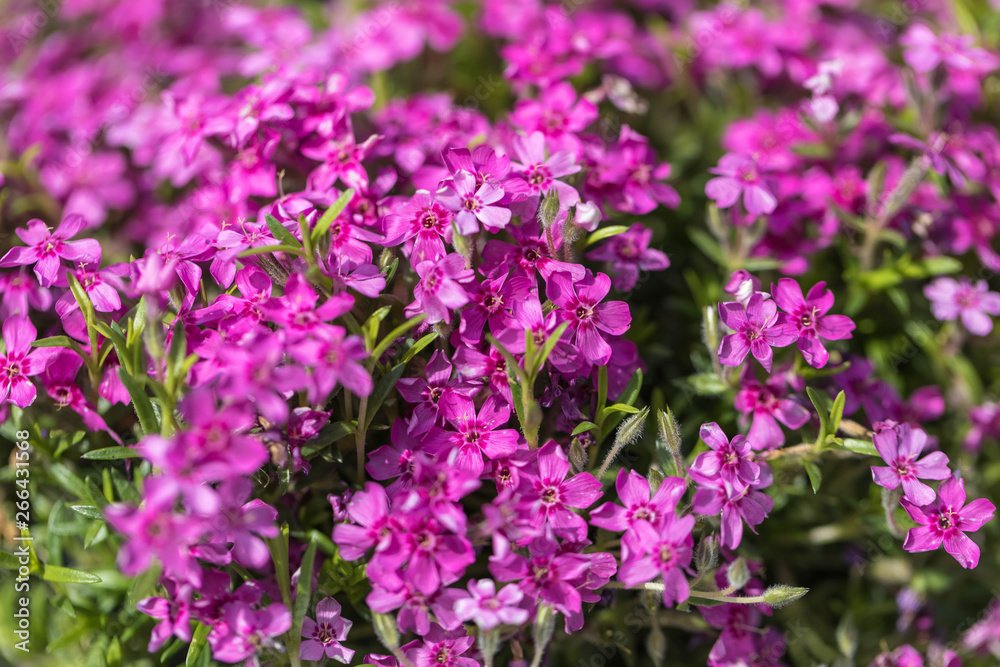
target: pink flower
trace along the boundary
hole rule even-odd
[[[454,398],[461,397],[471,399],[482,389],[479,385],[457,378],[452,380],[453,366],[447,355],[437,349],[432,355],[425,368],[426,379],[416,377],[412,378],[403,378],[398,381],[396,387],[405,400],[413,406],[413,417],[409,422],[408,431],[416,435],[424,433],[438,423],[443,405]]]
[[[405,243],[412,262],[415,266],[424,261],[437,261],[446,255],[445,243],[450,243],[452,239],[452,213],[429,193],[425,191],[418,191],[412,198],[408,198],[396,207],[384,220],[386,240],[382,243],[388,247]]]
[[[455,612],[462,621],[472,621],[483,630],[489,631],[502,624],[516,626],[525,623],[529,616],[528,611],[518,606],[524,596],[516,584],[508,584],[497,593],[495,581],[489,579],[470,580],[467,587],[471,596],[455,602]]]
[[[35,328],[24,314],[5,318],[2,329],[6,352],[0,358],[0,406],[8,402],[20,408],[26,408],[34,402],[37,391],[29,378],[42,373],[51,354],[51,350],[35,349],[30,345],[37,339],[37,333]]]
[[[984,49],[971,46],[976,39],[971,35],[952,36],[948,35],[936,35],[928,26],[921,24],[913,24],[901,38],[900,42],[904,47],[904,60],[918,72],[925,73],[935,69],[942,61],[951,70],[983,74],[996,68],[1000,62],[995,56]]]
[[[888,466],[871,466],[874,483],[889,489],[896,489],[901,483],[904,490],[904,498],[918,506],[922,506],[933,502],[935,495],[933,490],[918,479],[944,480],[952,475],[948,465],[948,458],[943,452],[937,451],[917,460],[927,441],[927,434],[922,430],[902,423],[895,428],[878,429],[873,438],[875,447]]]
[[[454,400],[448,401],[442,408],[442,415],[457,429],[453,432],[435,429],[429,433],[425,445],[427,452],[477,477],[481,475],[484,468],[483,455],[490,459],[510,456],[516,452],[519,435],[517,430],[499,428],[509,421],[510,409],[500,397],[492,396],[485,402],[477,415],[471,400],[456,395]]]
[[[347,635],[353,624],[350,620],[341,617],[341,605],[331,597],[326,597],[316,605],[316,621],[308,617],[304,618],[302,628],[302,638],[309,638],[300,645],[299,658],[303,660],[321,660],[325,657],[346,664],[350,663],[355,651],[342,646],[340,642],[346,639]]]
[[[579,194],[575,188],[557,179],[576,173],[582,168],[575,163],[573,155],[567,151],[558,151],[546,159],[545,154],[546,137],[540,132],[534,132],[526,136],[517,135],[512,140],[514,152],[520,163],[513,163],[528,184],[530,192],[537,197],[542,197],[550,190],[555,189],[559,196],[560,208],[564,209],[574,205],[579,201]]]
[[[909,516],[920,525],[909,530],[903,545],[909,552],[923,552],[937,549],[943,543],[946,550],[965,568],[969,569],[977,567],[981,549],[964,533],[976,531],[993,518],[995,510],[993,503],[986,499],[978,499],[966,505],[964,480],[953,476],[939,486],[937,504],[918,506],[904,498],[901,502]]]
[[[593,274],[589,273],[583,280],[576,280],[568,273],[554,273],[546,284],[547,295],[560,309],[560,320],[571,322],[564,337],[573,343],[587,360],[598,366],[606,364],[611,356],[611,348],[605,334],[622,335],[627,331],[631,322],[631,316],[626,302],[616,301],[601,303],[610,291],[611,281],[605,274]]]
[[[771,347],[784,347],[798,339],[792,324],[780,322],[775,302],[767,299],[761,293],[754,293],[744,305],[738,302],[719,303],[719,311],[722,322],[736,333],[723,336],[718,352],[720,363],[730,366],[740,366],[750,352],[758,360],[767,372],[771,372],[773,355]]]
[[[382,485],[371,482],[367,482],[363,491],[354,493],[347,508],[348,515],[353,523],[342,523],[334,526],[333,539],[340,549],[340,554],[345,560],[352,561],[363,557],[373,546],[377,554],[385,554],[394,564],[401,564],[405,557],[401,544],[403,528],[398,519],[391,516],[389,510],[389,500]]]
[[[463,235],[472,235],[478,233],[479,229],[477,222],[481,222],[487,231],[497,232],[507,226],[511,218],[511,211],[501,206],[493,206],[504,197],[504,192],[498,181],[490,180],[478,185],[474,175],[466,171],[460,171],[448,182],[448,186],[438,194],[438,200],[454,212],[457,229]]]
[[[461,657],[475,644],[475,638],[467,635],[463,629],[447,631],[437,624],[432,624],[428,633],[421,639],[415,640],[401,647],[405,656],[412,661],[415,667],[479,667],[479,662],[471,657]]]
[[[809,364],[817,368],[825,367],[830,355],[819,339],[840,340],[851,338],[856,324],[844,315],[826,315],[834,301],[833,293],[825,288],[826,282],[817,283],[804,299],[800,287],[795,280],[788,278],[781,278],[776,286],[772,285],[771,289],[775,303],[785,312],[779,316],[779,322],[790,324],[798,333],[797,346]]]
[[[452,253],[435,262],[425,261],[418,264],[414,267],[421,280],[414,288],[415,301],[406,307],[405,311],[410,318],[422,313],[427,313],[424,324],[433,324],[450,318],[449,311],[460,308],[470,301],[469,296],[463,284],[474,280],[474,272],[466,267],[465,259],[460,255]]]
[[[728,485],[721,487],[704,487],[697,489],[692,502],[693,511],[698,514],[715,515],[722,513],[720,544],[728,549],[736,549],[742,541],[744,521],[752,530],[764,520],[773,507],[773,499],[764,493],[748,487],[737,489]]]
[[[731,486],[737,489],[756,485],[761,475],[760,466],[747,458],[751,451],[750,444],[743,435],[737,435],[730,441],[716,422],[701,425],[700,437],[711,449],[698,455],[694,463],[689,469],[692,478],[699,483],[706,484]]]
[[[742,194],[745,208],[750,215],[770,214],[776,207],[777,201],[764,182],[756,162],[753,158],[729,152],[721,158],[718,166],[708,171],[719,176],[710,180],[706,185],[705,194],[715,201],[718,208],[728,208],[734,205]]]
[[[619,498],[624,506],[609,502],[603,504],[590,513],[590,524],[612,531],[621,532],[627,530],[635,530],[640,523],[658,527],[663,518],[674,511],[686,488],[683,480],[674,476],[663,479],[655,494],[651,495],[649,483],[646,479],[633,470],[627,470],[623,468],[620,472],[616,481],[616,490]]]
[[[0,260],[0,267],[7,267],[34,264],[34,271],[41,287],[49,287],[58,279],[61,259],[90,264],[100,264],[101,248],[99,242],[93,239],[69,240],[80,232],[86,224],[85,218],[76,214],[72,214],[65,217],[55,231],[51,231],[44,222],[38,219],[30,220],[25,230],[18,229],[14,231],[28,247],[13,247]]]
[[[228,632],[213,645],[212,657],[223,662],[234,663],[249,659],[261,648],[276,648],[278,644],[275,638],[287,632],[292,623],[292,616],[288,609],[278,602],[261,609],[256,609],[245,603],[236,602],[228,606],[224,620],[224,624],[216,625],[215,629],[224,628]]]
[[[778,422],[793,430],[800,428],[810,419],[809,411],[794,400],[785,397],[784,380],[777,376],[772,376],[765,385],[754,379],[744,379],[741,389],[737,392],[734,407],[745,415],[752,415],[752,422],[746,437],[751,447],[756,450],[778,448],[785,443],[785,436]]]
[[[581,516],[573,512],[570,508],[584,509],[590,506],[600,497],[602,485],[591,473],[579,473],[568,478],[569,464],[567,456],[556,442],[551,441],[538,450],[538,476],[524,477],[521,487],[525,502],[531,506],[532,526],[539,527],[546,525],[562,537],[579,541],[586,537],[587,523]]]
[[[1000,315],[1000,293],[989,291],[986,280],[980,280],[973,284],[968,278],[962,277],[960,282],[948,277],[940,277],[924,288],[924,294],[931,302],[932,313],[938,320],[951,321],[960,318],[965,327],[974,335],[985,336],[992,331],[994,325],[989,315]]]
[[[152,630],[148,647],[149,652],[156,652],[172,635],[186,643],[190,643],[192,639],[191,618],[191,599],[195,589],[190,584],[184,583],[180,584],[170,579],[164,579],[162,583],[166,591],[167,597],[150,597],[139,601],[135,607],[141,612],[160,621]]]
[[[662,577],[664,585],[663,600],[665,605],[669,607],[688,599],[690,590],[683,570],[689,567],[692,556],[693,540],[691,535],[695,522],[694,516],[689,515],[679,518],[670,511],[656,528],[645,522],[637,525],[629,546],[631,557],[624,561],[619,572],[619,578],[626,586],[631,587],[650,581],[658,576]]]

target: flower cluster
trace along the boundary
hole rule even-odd
[[[42,560],[32,551],[32,573],[55,583],[94,583],[78,566],[103,556],[133,583],[113,602],[61,594],[55,605],[95,632],[93,655],[128,664],[133,634],[163,662],[187,645],[187,664],[363,663],[391,667],[538,665],[626,625],[655,665],[689,657],[715,667],[851,663],[862,654],[883,665],[959,665],[959,651],[920,623],[934,613],[914,600],[986,560],[974,534],[987,535],[996,508],[986,496],[1000,433],[993,323],[1000,301],[990,282],[1000,267],[1000,133],[988,113],[995,105],[996,46],[950,28],[971,21],[932,1],[886,35],[868,3],[809,0],[758,7],[658,1],[424,0],[333,3],[323,9],[221,3],[63,2],[39,34],[37,6],[13,0],[0,79],[0,213],[13,230],[0,253],[0,418],[45,457],[45,478],[77,500],[51,502]],[[816,588],[828,601],[844,592],[815,573],[838,570],[869,537],[900,564],[851,581],[851,595],[903,584],[899,642],[858,644],[852,614],[801,635],[778,609]],[[965,631],[961,651],[1000,654],[996,612]],[[749,115],[713,107],[734,81],[756,92]],[[783,550],[814,558],[835,544],[845,553],[808,570]],[[136,630],[119,639],[105,618],[115,606]],[[83,536],[84,548],[66,557],[62,541]],[[470,87],[464,70],[489,69]],[[837,600],[823,619],[855,602]]]

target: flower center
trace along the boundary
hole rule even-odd
[[[557,504],[559,494],[557,489],[552,487],[548,487],[542,492],[541,497],[543,503],[550,505]]]

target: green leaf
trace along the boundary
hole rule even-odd
[[[848,438],[845,438],[842,442],[843,448],[856,453],[873,456],[879,456],[878,452],[872,442],[864,440]]]
[[[365,322],[362,327],[366,349],[373,349],[375,345],[375,341],[382,321],[386,318],[391,311],[391,306],[384,306],[373,313]]]
[[[50,467],[49,473],[61,487],[78,498],[86,501],[93,502],[86,484],[82,479],[71,471],[64,465],[60,463],[53,463]]]
[[[723,251],[717,240],[708,233],[699,228],[689,228],[688,233],[691,240],[707,257],[720,266],[724,266],[728,263]]]
[[[292,607],[290,584],[289,555],[289,547],[288,542],[289,528],[287,523],[283,523],[279,535],[274,538],[266,539],[275,567],[275,575],[281,594],[282,601],[287,609]]]
[[[376,384],[371,394],[368,398],[368,411],[365,418],[364,431],[367,431],[374,417],[400,378],[405,368],[405,364],[399,363],[391,368]]]
[[[44,338],[37,340],[32,343],[32,347],[60,347],[69,348],[76,341],[72,341],[68,336],[60,335],[61,336],[56,336]]]
[[[258,255],[268,254],[276,252],[281,252],[304,257],[305,253],[300,247],[282,244],[280,245],[269,245],[251,248],[240,253],[237,258],[245,258]]]
[[[382,355],[393,343],[405,333],[419,324],[426,318],[426,314],[422,314],[410,319],[393,329],[371,352],[371,357],[373,361],[377,362]]]
[[[188,650],[185,663],[185,667],[195,667],[197,664],[202,652],[207,644],[207,638],[211,630],[211,626],[199,622],[193,634],[192,640]]]
[[[42,578],[47,581],[65,583],[99,583],[103,580],[94,574],[74,569],[50,565],[46,565],[43,569],[43,574]]]
[[[688,385],[696,394],[704,396],[714,396],[723,394],[729,391],[729,386],[719,378],[717,374],[710,372],[705,372],[692,375],[687,377],[685,381]]]
[[[314,247],[320,239],[325,235],[335,220],[343,211],[350,202],[356,192],[352,189],[348,189],[340,195],[330,208],[327,209],[316,224],[312,232],[311,237]]]
[[[833,404],[830,411],[829,431],[829,435],[834,435],[838,431],[843,415],[844,408],[846,400],[846,396],[844,391],[840,391],[834,400]]]
[[[640,412],[640,410],[632,406],[620,403],[616,403],[604,408],[604,411],[609,414],[614,412],[618,412],[630,414],[636,414]]]
[[[953,257],[945,255],[925,258],[922,262],[922,267],[928,276],[939,275],[953,274],[962,270],[963,266],[961,261]]]
[[[593,430],[598,428],[597,424],[589,421],[584,421],[577,425],[577,427],[573,430],[571,435],[575,436],[587,431]]]
[[[141,382],[134,378],[126,372],[124,367],[119,367],[118,374],[129,395],[144,434],[153,434],[159,432],[160,426],[149,397],[146,393]]]
[[[822,479],[821,471],[816,462],[809,460],[804,461],[804,466],[808,476],[814,494],[817,493],[820,487]]]
[[[347,436],[355,434],[356,430],[353,424],[341,421],[326,425],[320,431],[316,438],[304,445],[301,452],[304,458],[310,458],[329,447],[332,444]]]
[[[0,567],[5,569],[16,570],[19,568],[20,564],[17,557],[7,552],[0,551]]]
[[[554,348],[558,343],[565,332],[569,325],[569,321],[565,321],[556,328],[550,336],[546,339],[532,365],[532,369],[529,372],[532,378],[537,377]]]
[[[400,363],[406,364],[410,361],[439,336],[438,331],[431,331],[423,336],[412,345],[403,356],[400,361]]]
[[[816,441],[818,443],[823,443],[827,435],[831,435],[830,424],[830,414],[833,407],[832,402],[828,395],[824,392],[817,391],[811,387],[807,387],[806,391],[818,414],[821,424],[820,431]]]
[[[301,249],[302,245],[286,227],[272,215],[268,214],[265,217],[266,223],[271,232],[273,237],[283,245],[289,246],[297,249]]]
[[[594,232],[587,237],[586,245],[589,246],[606,239],[625,232],[628,231],[629,227],[621,225],[614,225],[599,229]]]
[[[81,458],[89,460],[116,460],[136,458],[140,458],[141,454],[134,448],[121,446],[113,446],[105,448],[90,451],[82,455]]]
[[[102,521],[106,520],[103,513],[96,505],[70,505],[70,509],[88,518]]]
[[[315,554],[317,546],[316,541],[310,541],[302,560],[298,581],[296,597],[293,610],[293,622],[287,641],[289,653],[297,656],[302,634],[302,628],[306,614],[310,606],[311,597]]]

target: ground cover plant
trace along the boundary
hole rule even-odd
[[[255,2],[251,0],[7,0],[0,4],[0,454],[0,661],[20,665],[364,665],[420,667],[637,665],[953,667],[998,664],[1000,652],[1000,555],[994,501],[1000,491],[1000,279],[1000,7],[978,0],[696,2],[692,0],[432,0]]]

